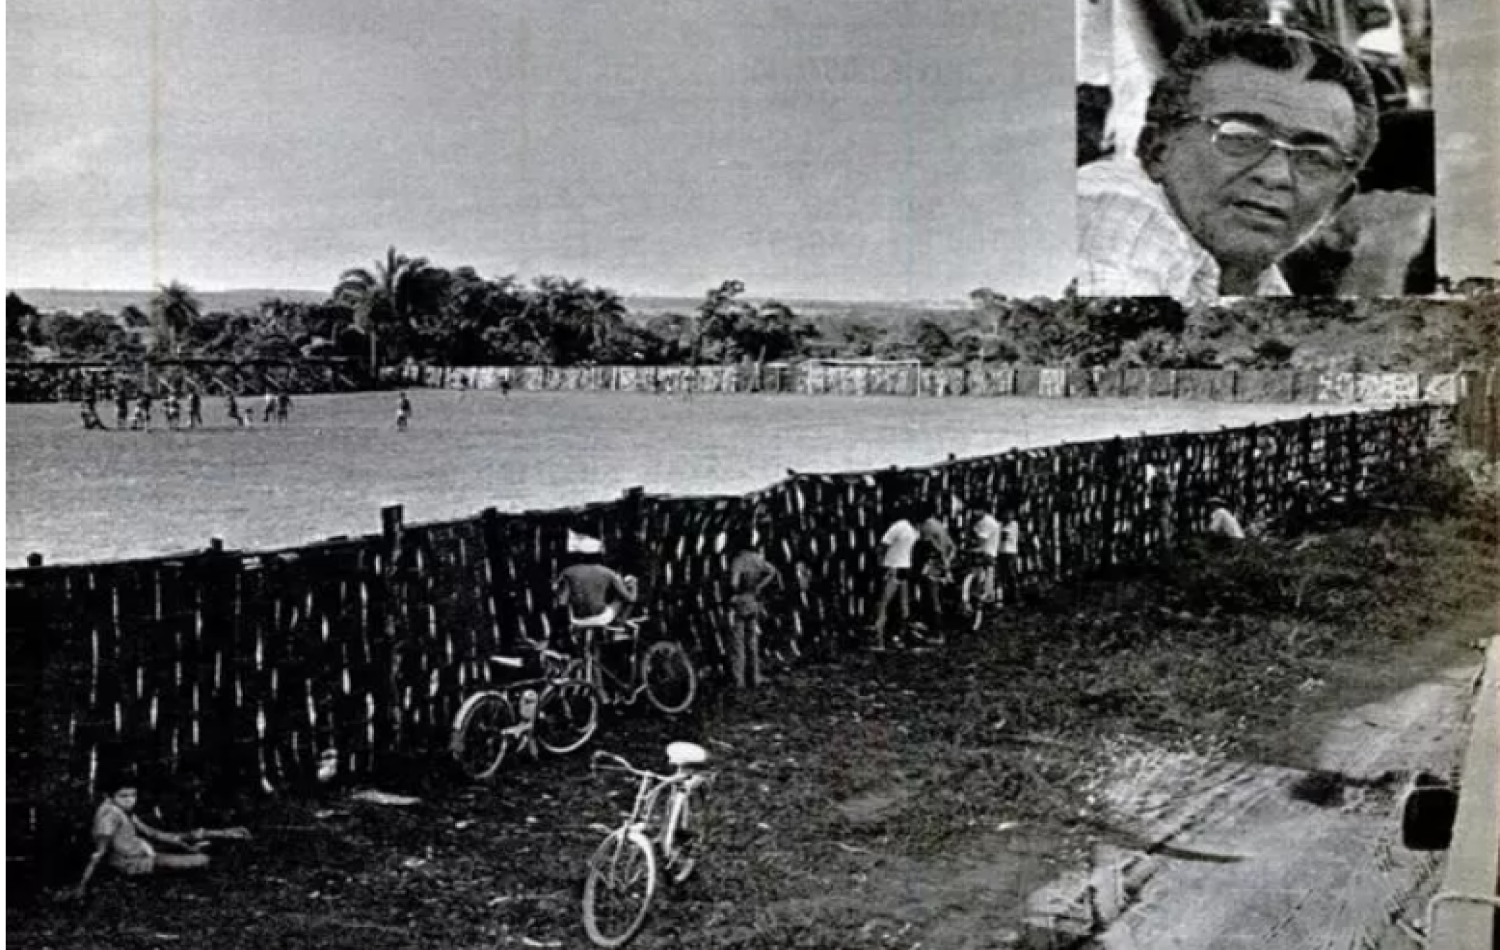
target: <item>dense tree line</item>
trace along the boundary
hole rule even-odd
[[[1466,280],[1443,299],[1344,300],[1333,298],[1250,299],[1188,309],[1167,298],[1011,298],[984,288],[973,291],[967,309],[857,308],[806,315],[779,301],[749,299],[744,283],[729,279],[710,289],[692,312],[631,314],[619,294],[581,279],[544,274],[524,283],[515,275],[486,278],[471,267],[444,268],[390,249],[370,266],[345,270],[326,299],[313,303],[272,298],[238,312],[206,311],[192,288],[175,281],[158,288],[146,312],[129,305],[117,313],[42,313],[13,293],[7,295],[7,355],[22,360],[39,351],[62,358],[136,362],[147,356],[246,359],[287,359],[344,356],[374,367],[410,360],[441,365],[675,364],[781,360],[808,357],[919,359],[925,363],[955,365],[979,361],[1036,365],[1441,370],[1493,363],[1500,354],[1500,291],[1493,280]]]

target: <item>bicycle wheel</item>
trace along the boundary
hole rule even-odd
[[[692,703],[696,695],[697,679],[696,671],[684,648],[677,641],[656,641],[648,646],[641,659],[640,672],[647,696],[651,703],[664,713],[675,714],[685,711]]]
[[[593,688],[586,682],[579,680],[565,680],[550,684],[543,691],[538,704],[534,733],[538,745],[551,754],[560,755],[570,753],[582,747],[591,739],[598,726],[599,703]]]
[[[605,839],[592,856],[583,894],[582,911],[585,930],[591,942],[600,947],[615,948],[623,946],[637,935],[644,923],[656,890],[656,859],[651,845],[643,835],[616,828]]]
[[[682,884],[690,878],[698,866],[709,836],[705,820],[704,803],[688,792],[673,799],[674,816],[673,820],[672,854],[667,863],[666,873],[674,885]]]
[[[450,750],[458,766],[470,779],[487,782],[494,777],[509,752],[513,741],[511,732],[516,724],[515,711],[507,698],[498,692],[486,691],[472,695],[465,700],[455,717],[450,743]]]
[[[985,610],[984,593],[980,571],[972,571],[965,576],[960,591],[960,602],[964,615],[968,619],[971,630],[979,630],[983,624]]]

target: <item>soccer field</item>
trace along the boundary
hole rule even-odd
[[[288,427],[229,428],[218,400],[204,406],[209,427],[200,431],[84,432],[75,405],[7,405],[7,565],[21,564],[29,551],[42,551],[48,564],[147,556],[200,547],[217,535],[231,548],[258,549],[295,545],[325,537],[379,532],[379,506],[401,502],[410,523],[464,517],[491,505],[503,510],[550,508],[610,499],[632,485],[671,495],[740,493],[776,483],[787,471],[842,471],[928,464],[946,458],[1137,433],[1211,429],[1344,408],[1151,400],[939,399],[725,395],[683,399],[640,394],[458,392],[415,390],[413,426],[403,434],[394,431],[395,394],[299,396]]]

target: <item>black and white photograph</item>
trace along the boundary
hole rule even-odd
[[[6,17],[5,942],[38,950],[528,948],[895,950],[1500,947],[1500,76],[1500,11],[1491,0],[1202,0],[691,2],[14,0]]]

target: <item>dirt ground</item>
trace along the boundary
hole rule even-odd
[[[674,722],[642,714],[607,723],[596,745],[660,767],[666,741],[689,738],[708,747],[719,769],[712,851],[698,876],[659,899],[639,947],[872,948],[1346,946],[1352,933],[1382,947],[1438,864],[1392,846],[1394,801],[1413,769],[1448,771],[1480,638],[1493,632],[1493,537],[1469,523],[1451,519],[1356,525],[1301,544],[1189,556],[1149,578],[1102,580],[1036,599],[984,631],[927,653],[851,654],[836,664],[790,663],[756,696],[709,695],[691,717]],[[408,807],[361,802],[340,786],[316,796],[266,799],[189,820],[248,825],[254,840],[224,843],[208,875],[172,880],[102,879],[85,902],[55,901],[56,889],[19,888],[14,866],[6,932],[12,947],[229,948],[583,947],[578,894],[599,823],[614,824],[633,791],[619,776],[590,775],[586,755],[515,764],[494,788],[463,785],[437,760],[378,785],[421,799]]]

